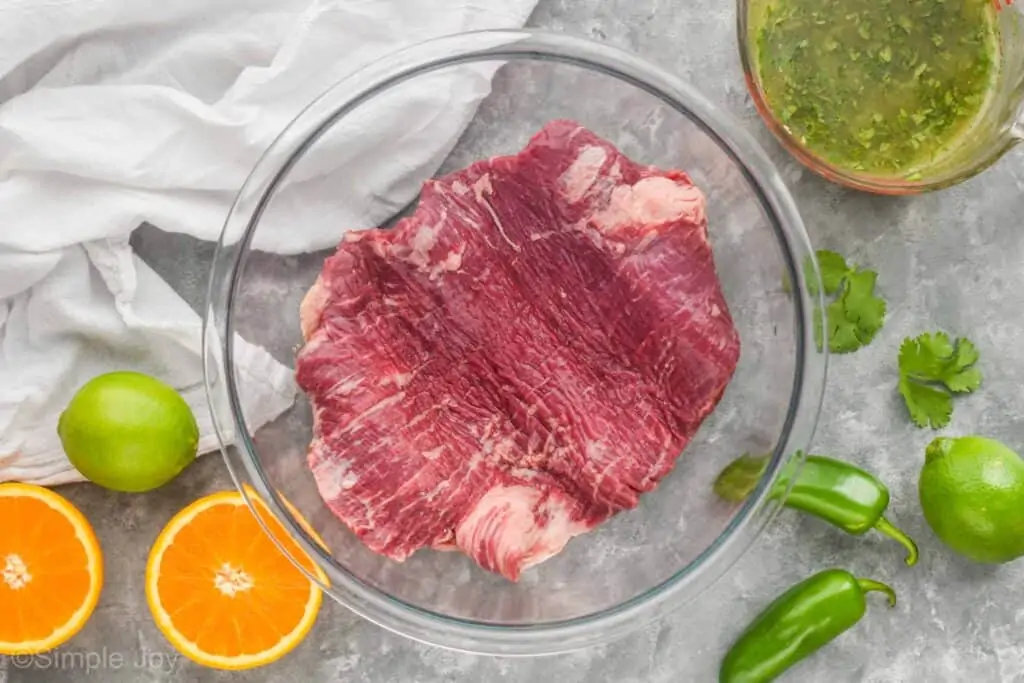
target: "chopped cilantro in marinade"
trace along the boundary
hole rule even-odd
[[[785,128],[814,153],[840,168],[880,175],[907,175],[925,166],[955,144],[956,137],[970,126],[981,110],[997,69],[998,28],[990,0],[753,0],[761,9],[752,13],[758,77],[768,105]]]

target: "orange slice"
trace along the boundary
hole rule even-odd
[[[147,599],[157,625],[174,647],[193,661],[214,668],[234,670],[248,669],[274,662],[295,648],[312,628],[322,602],[321,589],[283,554],[263,529],[239,492],[222,492],[202,498],[178,513],[161,532],[151,551],[147,567],[146,584]],[[262,520],[293,557],[303,558],[302,567],[326,585],[327,577],[288,535],[259,498],[251,496]]]
[[[52,649],[64,643],[81,630],[95,609],[103,584],[103,567],[101,550],[90,523],[68,500],[46,488],[20,483],[0,484],[0,625],[0,654],[9,655],[34,654]]]

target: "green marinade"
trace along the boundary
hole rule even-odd
[[[905,175],[941,156],[980,113],[998,66],[998,26],[989,0],[753,0],[764,4],[753,15],[752,31],[756,41],[756,70],[766,101],[780,123],[815,154],[838,167],[880,175]]]

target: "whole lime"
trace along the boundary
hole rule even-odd
[[[152,490],[170,481],[195,459],[199,437],[196,420],[188,404],[172,387],[150,376],[133,372],[114,372],[94,377],[78,391],[60,417],[57,431],[70,462],[84,477],[99,485],[116,491],[139,492]]]
[[[949,547],[970,559],[985,563],[1005,563],[1024,555],[1024,462],[1019,455],[998,441],[978,436],[956,438],[937,438],[926,448],[926,461],[919,478],[919,495],[925,518],[937,536]]]

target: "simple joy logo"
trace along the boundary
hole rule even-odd
[[[172,674],[182,666],[181,656],[177,654],[143,648],[134,652],[113,651],[105,647],[99,650],[66,650],[30,655],[14,655],[7,658],[11,668],[17,670],[42,670],[75,672],[79,674],[88,675],[98,672],[131,669]],[[4,667],[0,664],[0,683],[4,683],[6,677],[3,672]]]

